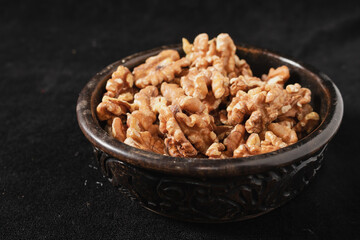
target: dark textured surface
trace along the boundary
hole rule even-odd
[[[252,1],[233,3],[222,1],[193,1],[170,3],[163,1],[152,1],[145,4],[133,1],[123,2],[84,1],[76,4],[71,1],[34,2],[0,1],[0,106],[0,239],[47,239],[51,238],[76,239],[314,239],[354,239],[360,235],[360,194],[358,169],[360,165],[357,153],[360,116],[360,56],[360,3],[356,1],[319,2],[301,1],[296,2]],[[330,76],[342,92],[345,104],[345,112],[342,126],[335,139],[329,144],[323,167],[310,186],[296,198],[281,208],[259,218],[243,222],[219,225],[195,224],[174,221],[148,212],[119,193],[93,168],[91,147],[77,126],[75,108],[78,93],[91,76],[108,64],[132,53],[166,44],[179,42],[182,36],[192,39],[199,32],[208,32],[212,37],[221,32],[228,32],[237,41],[275,50],[313,65]]]
[[[107,179],[121,192],[144,207],[161,215],[184,221],[203,223],[220,223],[241,221],[259,216],[275,209],[297,196],[313,178],[321,167],[325,147],[311,157],[300,160],[295,163],[276,168],[256,174],[246,174],[239,176],[216,178],[203,178],[178,176],[155,172],[135,167],[111,156],[98,149],[94,148],[99,167]]]

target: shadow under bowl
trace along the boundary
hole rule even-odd
[[[142,63],[149,57],[157,54],[164,49],[175,49],[184,54],[180,45],[169,45],[135,54],[111,64],[98,73],[88,82],[79,95],[76,111],[79,125],[86,138],[90,141],[93,146],[96,157],[102,172],[116,188],[147,209],[164,216],[186,221],[219,223],[243,220],[261,215],[278,207],[294,197],[309,183],[321,166],[325,148],[340,126],[343,114],[343,102],[340,92],[331,80],[324,74],[311,67],[294,61],[266,50],[241,45],[237,45],[237,55],[248,62],[256,76],[266,73],[270,67],[285,65],[289,67],[291,77],[289,83],[297,82],[312,91],[312,102],[314,109],[321,116],[321,124],[309,135],[292,145],[273,152],[242,158],[215,159],[199,158],[180,158],[161,155],[132,147],[118,141],[106,133],[96,116],[96,107],[100,103],[105,90],[105,83],[120,64],[132,69]]]

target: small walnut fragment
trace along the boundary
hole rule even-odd
[[[163,81],[170,82],[175,79],[175,75],[181,73],[183,67],[187,67],[189,64],[189,60],[185,58],[180,58],[179,53],[174,50],[164,50],[156,56],[148,58],[145,63],[135,68],[134,68],[133,72],[135,81],[135,85],[139,88],[143,88],[150,85],[156,86],[162,83]]]
[[[254,133],[252,133],[248,138],[246,141],[246,143],[240,144],[239,147],[234,150],[234,157],[245,157],[247,156],[260,154],[262,153],[261,146],[260,138],[258,134]]]
[[[275,84],[273,83],[281,84],[283,85],[290,77],[290,73],[288,67],[284,66],[282,66],[275,69],[274,68],[270,68],[268,75],[265,77],[265,81],[269,84]]]
[[[127,133],[127,137],[124,142],[125,143],[131,146],[148,151],[151,151],[160,154],[165,154],[165,148],[163,140],[161,138],[152,136],[150,132],[146,131],[141,132],[141,131],[137,132],[132,130],[128,130]]]
[[[109,97],[116,98],[121,94],[128,93],[132,89],[134,81],[134,78],[129,69],[125,67],[120,65],[117,69],[112,75],[112,78],[107,81],[106,88],[107,92],[104,95]]]
[[[229,135],[225,138],[223,142],[226,147],[226,153],[228,156],[232,156],[235,149],[241,144],[245,142],[245,128],[243,125],[239,124],[237,124],[231,131]]]
[[[112,119],[115,117],[118,117],[122,115],[127,113],[131,107],[131,106],[128,102],[120,100],[116,98],[112,98],[107,96],[104,96],[102,101],[97,107],[97,114],[100,121],[102,121]]]
[[[123,124],[121,118],[117,117],[116,116],[113,120],[112,124],[112,128],[111,129],[113,137],[122,142],[126,139],[126,129]]]
[[[297,133],[297,134],[302,136],[304,133],[308,134],[312,132],[318,125],[320,120],[320,116],[315,112],[311,112],[307,114],[303,118],[299,119],[299,122],[295,125],[294,129]]]
[[[235,75],[231,76],[234,77],[241,76],[248,77],[252,77],[253,75],[252,71],[248,63],[243,59],[239,59],[238,56],[235,55]]]
[[[225,158],[227,157],[223,154],[223,150],[225,150],[225,146],[221,143],[218,143],[216,142],[211,145],[210,146],[207,150],[205,154],[207,156],[210,158]]]
[[[195,37],[193,44],[183,38],[183,50],[187,56],[181,58],[176,50],[164,50],[155,56],[150,57],[142,64],[134,68],[132,72],[124,66],[118,67],[106,84],[106,92],[96,110],[98,119],[106,123],[105,130],[116,139],[129,145],[144,150],[175,157],[206,157],[214,159],[221,159],[235,157],[246,157],[278,150],[295,143],[315,129],[321,121],[319,114],[315,112],[311,105],[311,91],[298,83],[288,84],[287,82],[291,77],[291,72],[287,66],[276,66],[260,77],[254,76],[250,65],[235,54],[237,49],[229,34],[222,33],[211,40],[205,32]]]
[[[212,74],[211,77],[211,86],[213,94],[216,99],[219,99],[228,95],[229,95],[229,79],[220,72],[213,68],[209,68]]]
[[[167,145],[170,155],[174,156],[178,156],[187,157],[196,156],[198,152],[185,135],[174,115],[175,110],[168,107],[164,107],[159,110],[160,129],[162,133],[166,134],[167,141]]]
[[[151,104],[151,100],[158,96],[158,91],[156,87],[152,86],[149,86],[139,91],[141,92],[135,94],[133,107],[135,110],[130,114],[128,114],[127,120],[127,124],[128,128],[126,134],[126,138],[124,142],[129,145],[145,150],[152,151],[157,153],[164,154],[165,152],[165,145],[160,135],[159,126],[153,123],[156,121],[156,114],[152,110]]]
[[[265,82],[260,79],[256,77],[252,77],[240,75],[240,76],[236,78],[232,78],[230,81],[230,91],[231,95],[235,96],[237,92],[241,90],[242,91],[247,91],[254,88],[259,87],[261,87],[265,85]]]
[[[233,41],[229,35],[224,33],[220,34],[214,39],[210,40],[206,33],[202,33],[197,36],[194,40],[194,44],[190,44],[188,40],[183,39],[183,48],[186,53],[186,57],[190,60],[191,65],[189,66],[199,69],[205,69],[211,66],[214,68],[226,77],[229,75],[238,75],[234,72],[242,68],[243,61],[242,63],[235,54],[236,50],[236,47]]]
[[[285,143],[290,144],[297,142],[298,140],[297,136],[295,131],[288,127],[280,124],[278,123],[272,123],[268,125],[268,129],[273,132],[276,136],[280,137]]]
[[[231,73],[235,71],[235,57],[236,47],[233,41],[229,35],[227,34],[222,33],[217,36],[216,41],[216,49],[217,51],[223,66],[227,73]]]
[[[187,111],[191,113],[199,113],[204,111],[205,110],[205,106],[204,105],[198,98],[194,97],[186,96],[183,89],[176,84],[172,84],[164,83],[161,86],[161,92],[162,94],[169,103],[169,104],[181,106],[180,107],[182,110]]]
[[[208,86],[210,82],[210,80],[204,71],[200,71],[196,68],[191,68],[188,74],[182,77],[180,82],[181,84],[182,89],[183,88],[186,95],[191,96],[198,98],[202,100],[207,97],[208,91]]]
[[[281,138],[276,136],[274,133],[270,131],[266,131],[265,136],[263,141],[261,141],[261,149],[262,153],[265,153],[277,150],[284,147],[288,146],[288,144],[284,143],[282,139]]]
[[[181,111],[178,105],[167,106],[167,102],[166,98],[162,97],[158,97],[153,100],[151,105],[154,112],[158,113],[159,125],[159,130],[165,137],[164,143],[165,143],[167,151],[170,156],[183,157],[192,157],[197,156],[198,152],[185,135],[179,124],[176,119],[176,113]]]
[[[175,113],[175,117],[185,135],[197,150],[204,154],[205,154],[207,150],[211,144],[218,141],[217,137],[213,130],[214,130],[213,118],[209,114],[205,113],[199,114],[192,114],[189,116],[181,112]]]

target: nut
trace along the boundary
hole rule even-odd
[[[123,124],[121,119],[119,117],[115,117],[113,120],[112,125],[112,133],[113,137],[122,142],[126,139],[126,130]]]
[[[222,143],[213,143],[207,150],[205,154],[207,156],[210,158],[224,158],[226,157],[223,153],[222,151],[226,148],[225,147]]]
[[[117,116],[119,117],[120,116],[127,113],[131,107],[131,105],[125,101],[120,100],[116,98],[112,98],[107,96],[104,96],[102,101],[97,107],[97,114],[100,121],[102,121],[112,119]]]
[[[187,67],[189,64],[189,60],[185,58],[180,58],[178,52],[174,50],[164,50],[156,56],[148,58],[145,63],[135,68],[134,68],[133,72],[135,81],[135,85],[139,88],[143,88],[150,85],[156,86],[165,81],[170,82],[175,79],[175,75],[181,72],[183,67]]]
[[[125,67],[120,65],[117,69],[112,75],[112,78],[107,81],[106,88],[107,92],[103,95],[114,98],[118,97],[120,93],[123,93],[130,90],[133,86],[133,82],[134,82],[133,76],[129,70],[129,69]]]

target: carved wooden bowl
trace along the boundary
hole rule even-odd
[[[96,116],[96,107],[100,101],[105,91],[105,85],[111,74],[121,63],[130,69],[142,63],[150,56],[155,55],[164,49],[175,49],[182,53],[181,45],[170,45],[135,54],[111,64],[97,74],[89,81],[80,94],[77,105],[77,116],[80,127],[86,137],[93,145],[96,158],[102,172],[115,187],[133,200],[138,202],[145,208],[161,215],[187,221],[215,223],[237,221],[255,217],[275,209],[294,197],[309,183],[321,166],[325,148],[339,128],[343,114],[343,102],[340,92],[331,80],[324,74],[312,68],[276,54],[260,49],[239,45],[237,49],[238,56],[245,59],[250,65],[256,77],[268,71],[270,67],[277,67],[281,65],[287,65],[291,72],[290,83],[296,82],[312,90],[312,102],[315,110],[321,117],[322,122],[312,133],[294,144],[276,151],[264,154],[242,158],[233,158],[217,160],[202,158],[178,158],[161,155],[134,148],[116,140],[106,133]]]

